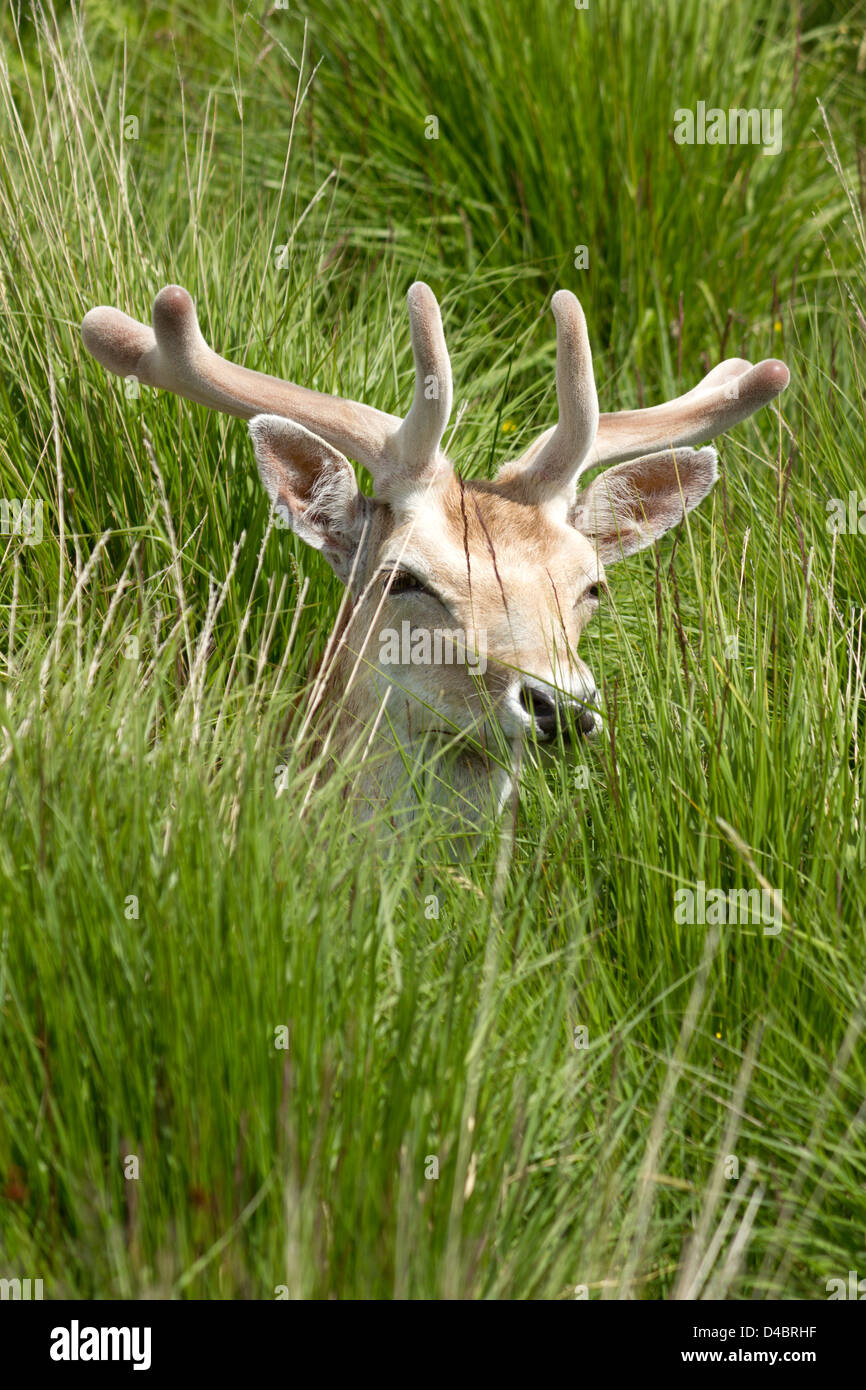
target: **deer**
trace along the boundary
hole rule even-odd
[[[110,372],[247,421],[258,471],[276,516],[329,563],[344,587],[344,599],[326,648],[326,676],[318,681],[316,722],[333,768],[359,749],[356,794],[362,816],[379,806],[412,817],[428,798],[435,813],[476,843],[512,793],[524,746],[574,749],[603,728],[603,710],[594,678],[577,651],[582,633],[608,595],[608,567],[659,540],[707,497],[718,477],[717,453],[708,443],[772,401],[789,384],[789,369],[779,360],[724,359],[687,393],[655,406],[600,414],[586,319],[577,297],[565,289],[554,294],[556,421],[491,479],[461,476],[442,447],[454,395],[440,307],[430,287],[418,280],[408,290],[408,314],[415,373],[413,398],[405,417],[264,374],[221,358],[204,340],[190,293],[177,285],[165,286],[152,304],[152,328],[104,305],[90,310],[81,324],[84,347]],[[370,473],[373,496],[362,493],[351,460]],[[438,648],[422,639],[448,634]]]

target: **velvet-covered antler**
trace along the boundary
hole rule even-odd
[[[152,329],[109,306],[92,309],[82,323],[85,347],[110,371],[174,393],[223,412],[246,418],[267,413],[294,420],[370,470],[379,497],[428,484],[431,478],[449,469],[439,450],[452,405],[451,372],[438,303],[428,285],[417,281],[407,292],[415,370],[415,390],[410,410],[404,419],[364,404],[323,393],[230,363],[209,348],[200,331],[192,299],[180,286],[168,285],[154,299]],[[498,481],[513,492],[521,488],[527,500],[541,502],[574,495],[576,479],[589,467],[628,460],[657,451],[705,442],[728,430],[776,397],[790,381],[787,366],[769,358],[754,366],[737,357],[718,364],[688,393],[652,408],[599,414],[586,322],[579,302],[569,291],[559,291],[551,301],[557,328],[556,379],[559,423],[538,437],[519,459],[504,466]]]
[[[404,419],[361,403],[322,393],[232,363],[217,355],[203,339],[191,297],[181,286],[169,285],[158,294],[153,304],[152,329],[110,306],[90,309],[81,326],[85,348],[108,370],[122,377],[135,376],[144,384],[169,391],[219,411],[244,418],[270,413],[294,420],[369,469],[379,494],[393,487],[424,483],[442,464],[439,445],[449,417],[452,397],[451,371],[437,302],[429,287],[418,281],[409,290],[408,301],[416,377],[414,399]]]
[[[559,422],[536,439],[518,460],[505,466],[499,478],[513,488],[520,477],[540,500],[572,492],[578,476],[589,467],[625,461],[661,450],[707,442],[731,428],[774,399],[788,385],[790,374],[784,363],[769,358],[753,366],[745,359],[731,358],[715,366],[694,389],[670,401],[651,408],[598,415],[590,349],[583,314],[574,296],[562,291],[554,296],[552,306],[557,324],[557,391]],[[598,428],[592,432],[593,418]]]

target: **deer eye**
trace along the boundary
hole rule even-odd
[[[388,591],[392,595],[397,595],[411,593],[418,593],[425,594],[430,592],[413,573],[404,569],[397,569],[393,574]],[[387,572],[385,578],[388,583]]]

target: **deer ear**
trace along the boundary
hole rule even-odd
[[[610,564],[647,546],[682,520],[683,516],[701,502],[711,490],[717,478],[717,456],[715,448],[706,447],[699,450],[683,448],[655,453],[609,468],[596,477],[577,498],[569,515],[569,522],[594,543],[603,564]]]
[[[360,542],[366,516],[367,501],[359,491],[353,469],[343,454],[303,426],[277,415],[258,415],[250,421],[249,426],[261,480],[277,512],[279,523],[292,529],[310,546],[319,550],[344,583],[349,578],[355,553]]]

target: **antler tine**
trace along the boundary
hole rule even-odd
[[[727,431],[773,400],[788,384],[791,375],[785,364],[776,359],[766,359],[754,366],[744,359],[732,358],[717,364],[696,386],[682,396],[654,407],[601,414],[594,447],[582,468],[626,461],[647,453],[706,442]],[[554,436],[555,427],[540,436],[523,455],[523,465],[530,463]]]
[[[431,289],[423,282],[417,281],[410,287],[407,297],[415,371],[415,385],[412,405],[397,433],[396,444],[400,460],[411,471],[414,481],[420,481],[440,464],[439,447],[450,416],[453,393],[451,368],[444,335],[439,305]]]
[[[730,429],[773,400],[789,384],[790,374],[785,364],[776,359],[766,359],[754,366],[742,359],[729,359],[715,366],[692,390],[673,400],[651,408],[601,415],[592,464],[623,461],[664,448],[684,446],[705,442]]]
[[[200,331],[192,298],[181,286],[170,285],[161,290],[154,301],[152,330],[114,308],[100,307],[90,310],[82,323],[83,345],[108,370],[123,377],[134,375],[144,384],[168,391],[230,415],[249,418],[261,413],[273,413],[295,420],[368,468],[376,479],[387,473],[384,463],[388,447],[404,424],[399,418],[360,403],[325,394],[225,361],[208,346]]]
[[[540,500],[549,500],[566,495],[579,474],[588,463],[599,420],[598,401],[585,316],[578,300],[571,292],[562,290],[554,294],[551,305],[557,325],[556,384],[558,408],[558,424],[538,439],[522,457],[501,471],[498,479],[503,482],[519,480],[522,489],[528,489]]]

